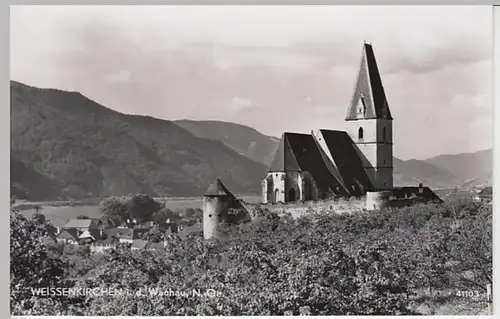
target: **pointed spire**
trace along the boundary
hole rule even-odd
[[[209,186],[209,187],[205,193],[204,196],[226,196],[235,197],[227,188],[221,181],[218,177],[215,182]]]
[[[345,120],[353,120],[362,118],[366,119],[370,118],[387,119],[392,120],[392,118],[385,94],[372,46],[369,42],[364,41],[361,63],[351,103]]]

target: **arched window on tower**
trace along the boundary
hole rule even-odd
[[[382,134],[382,139],[385,143],[386,139],[386,127],[383,127]]]
[[[361,140],[363,139],[363,129],[361,126],[358,130],[358,139]]]

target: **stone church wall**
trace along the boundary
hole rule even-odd
[[[294,218],[299,217],[302,215],[316,211],[326,211],[340,214],[347,213],[357,213],[366,211],[365,208],[365,198],[360,198],[358,199],[349,199],[327,200],[323,200],[300,202],[291,203],[269,204],[256,205],[254,208],[259,207],[268,209],[273,212],[281,214],[290,212]]]

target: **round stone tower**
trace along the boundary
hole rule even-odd
[[[217,236],[217,231],[219,223],[224,219],[232,205],[235,200],[235,196],[229,191],[218,177],[215,182],[208,188],[204,195],[203,204],[203,228],[204,238],[207,239],[213,238]]]

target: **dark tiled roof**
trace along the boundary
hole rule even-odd
[[[301,170],[309,173],[316,183],[320,191],[325,195],[330,191],[336,194],[343,195],[347,195],[341,186],[341,184],[337,179],[328,169],[327,165],[326,165],[318,145],[313,136],[309,134],[285,133],[283,138],[287,140],[298,164]]]
[[[78,237],[78,230],[75,228],[69,228],[71,229],[66,229],[61,232],[61,233],[57,235],[57,238],[66,239],[75,239],[75,241]]]
[[[128,228],[109,228],[111,229],[107,229],[103,232],[108,236],[106,237],[125,238],[129,236],[129,235],[132,231],[132,229]]]
[[[274,158],[269,167],[268,171],[271,172],[297,171],[301,171],[301,170],[286,136],[289,133],[284,133],[281,138],[279,145],[275,153]]]
[[[482,196],[491,196],[492,194],[492,187],[490,186],[488,187],[486,187],[477,195]]]
[[[355,147],[354,143],[348,133],[343,131],[320,130],[322,136],[332,156],[334,163],[342,181],[350,195],[356,196],[364,194],[365,192],[373,189],[373,186],[363,166],[363,164]]]
[[[177,223],[168,223],[163,226],[160,228],[164,229],[166,234],[173,234],[178,233],[178,227]]]
[[[393,194],[396,198],[401,199],[413,197],[418,197],[423,198],[427,200],[443,202],[436,193],[435,193],[428,187],[422,187],[421,189],[418,187],[398,187],[393,189]]]
[[[365,43],[363,47],[363,52],[355,89],[353,95],[346,119],[346,120],[357,119],[357,106],[361,103],[365,106],[366,110],[364,117],[367,118],[392,119],[392,118],[379,72],[372,46],[369,44]]]
[[[126,239],[133,239],[131,240],[141,239],[142,235],[146,233],[150,229],[131,229],[131,231],[121,238]]]
[[[234,196],[227,188],[218,177],[213,184],[211,184],[205,193],[204,196],[229,196],[234,197]]]

